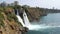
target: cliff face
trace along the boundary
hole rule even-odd
[[[33,21],[36,20],[34,21],[39,20],[40,16],[43,16],[44,13],[38,8],[33,8],[35,7],[31,8],[28,8],[27,10],[29,14],[28,15],[28,16],[30,20],[31,21]]]
[[[39,10],[35,8],[28,8],[28,12],[30,13],[28,16],[31,21],[32,20],[37,20],[39,18],[40,14]],[[31,17],[29,17],[29,16],[30,16]]]
[[[15,14],[14,13],[12,8],[5,8],[7,9],[0,8],[0,34],[22,34],[22,32],[25,32],[24,27],[19,23]]]
[[[26,7],[26,12],[29,12],[27,14],[30,21],[35,21],[40,20],[38,19],[42,16],[47,16],[48,13],[60,13],[60,10],[56,9],[51,9],[45,8],[33,7]]]

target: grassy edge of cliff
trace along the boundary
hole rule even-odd
[[[13,20],[21,26],[23,25],[18,21],[18,20],[16,16],[13,11],[14,10],[13,7],[0,7],[0,27],[1,25],[4,26],[3,20],[5,20],[5,19],[2,13],[6,13],[4,14],[6,15],[8,20],[11,21]]]

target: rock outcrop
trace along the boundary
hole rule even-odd
[[[0,8],[0,34],[21,34],[27,32],[26,28],[27,29],[28,28],[23,27],[20,22],[18,22],[16,15],[14,13],[12,8]]]
[[[25,10],[27,14],[30,21],[35,21],[39,20],[40,17],[48,14],[46,14],[46,13],[39,8],[31,7],[27,8]]]
[[[28,13],[28,15],[29,19],[33,21],[34,20],[38,20],[39,16],[40,18],[40,13],[39,9],[35,8],[28,8],[29,15]]]

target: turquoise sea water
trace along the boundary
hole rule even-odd
[[[31,23],[31,24],[36,26],[35,29],[33,25],[33,27],[34,29],[28,31],[27,34],[60,34],[60,13],[51,13],[46,16],[41,17],[39,21],[37,23],[36,21]]]

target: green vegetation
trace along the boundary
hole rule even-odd
[[[4,17],[2,13],[2,11],[0,11],[0,27],[3,26],[4,26],[4,21],[3,23]]]
[[[15,22],[22,26],[23,25],[19,22],[18,21],[17,17],[16,16],[13,11],[12,11],[14,7],[12,6],[8,6],[10,7],[0,7],[0,27],[3,26],[4,28],[4,24],[3,20],[5,19],[3,14],[1,13],[5,13],[6,17],[7,15],[7,20],[11,22],[12,21],[14,20]],[[11,9],[11,13],[10,11]],[[9,10],[8,11],[8,9],[9,9]]]

